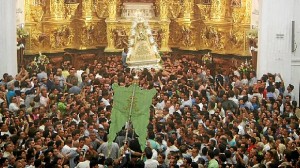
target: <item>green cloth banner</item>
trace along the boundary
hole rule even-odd
[[[156,89],[146,90],[142,90],[136,83],[128,87],[119,86],[119,85],[114,83],[112,87],[114,91],[113,101],[114,100],[112,112],[111,117],[111,122],[109,131],[108,140],[111,144],[115,138],[117,133],[119,132],[129,119],[130,114],[131,102],[132,102],[131,120],[133,127],[135,131],[138,136],[139,142],[143,151],[146,144],[147,130],[147,126],[149,122],[150,113],[149,112],[149,108],[152,103],[152,98],[156,93]],[[133,98],[132,100],[132,96],[134,96]]]

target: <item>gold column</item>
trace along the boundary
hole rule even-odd
[[[117,16],[117,0],[109,0],[108,3],[108,20],[113,21],[115,21]]]
[[[211,14],[210,17],[212,21],[224,21],[226,16],[226,0],[212,0],[211,10]]]
[[[26,46],[25,54],[33,54],[38,53],[35,51],[39,50],[39,51],[43,49],[44,36],[43,35],[41,22],[43,18],[45,13],[44,8],[44,4],[39,3],[35,0],[26,0],[25,3],[25,27],[27,31],[28,29],[29,34],[29,38],[26,38],[26,43],[25,48]]]
[[[160,0],[159,3],[159,10],[160,8],[159,13],[160,11],[159,16],[159,17],[161,21],[166,21],[170,20],[168,18],[168,12],[169,14],[168,9],[168,1],[164,0]]]
[[[91,20],[93,16],[92,5],[92,0],[83,0],[82,3],[82,18],[86,20]]]
[[[243,22],[250,25],[251,19],[251,12],[252,4],[252,0],[243,0],[242,4],[245,4],[245,8],[244,6],[245,9]]]
[[[61,20],[65,19],[65,11],[64,0],[50,0],[50,19],[53,20]]]
[[[170,52],[171,50],[168,43],[169,41],[169,30],[170,20],[168,18],[168,1],[166,0],[160,0],[160,14],[159,16],[160,20],[160,24],[162,32],[161,41],[160,51],[165,52]]]
[[[117,0],[109,0],[108,3],[108,8],[107,6],[108,12],[108,17],[105,22],[106,22],[107,28],[106,27],[107,37],[107,46],[104,51],[107,52],[116,52],[117,50],[114,45],[115,41],[114,40],[114,34],[113,34],[116,27],[115,26],[117,22],[116,20],[117,16]]]
[[[195,43],[195,35],[193,31],[193,28],[192,23],[195,21],[191,19],[193,18],[192,17],[194,2],[193,0],[184,0],[183,3],[183,17],[178,19],[177,21],[180,26],[181,39],[180,40],[180,45],[179,49],[186,50],[196,50]]]
[[[162,34],[161,44],[160,51],[165,52],[171,52],[171,50],[169,46],[169,27],[170,21],[163,21],[165,22],[161,22],[161,26]]]
[[[192,17],[192,15],[191,15],[193,12],[194,0],[184,0],[184,6],[183,19],[191,19]]]
[[[115,41],[114,40],[114,34],[113,34],[116,27],[115,26],[117,22],[115,21],[110,21],[106,20],[107,28],[106,30],[107,34],[107,46],[104,51],[107,52],[116,52],[117,50],[114,45]]]

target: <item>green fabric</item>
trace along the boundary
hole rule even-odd
[[[208,168],[219,168],[219,164],[218,163],[215,159],[212,159],[209,161]]]
[[[59,102],[57,106],[58,106],[58,110],[62,113],[63,116],[66,112],[66,107],[67,107],[65,103],[61,102]]]
[[[108,137],[108,141],[111,142],[115,139],[116,135],[126,123],[129,119],[131,103],[133,94],[134,91],[134,94],[131,120],[135,131],[138,136],[139,141],[142,151],[145,147],[146,143],[147,127],[149,120],[150,115],[149,110],[150,104],[151,106],[153,96],[157,93],[155,89],[147,90],[142,90],[138,85],[134,84],[128,87],[123,87],[116,85],[118,84],[113,84],[114,96],[113,98],[114,102],[112,112],[110,128]]]

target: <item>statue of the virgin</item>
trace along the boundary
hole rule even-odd
[[[131,34],[129,41],[129,48],[126,62],[130,68],[153,68],[160,69],[160,67],[159,63],[161,59],[159,54],[158,51],[156,43],[152,35],[150,27],[147,22],[144,19],[140,18],[138,20],[134,22],[132,27]]]

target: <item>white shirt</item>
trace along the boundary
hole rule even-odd
[[[75,168],[90,168],[90,162],[91,161],[87,160],[83,162],[79,162]]]
[[[108,100],[104,98],[101,99],[101,101],[106,105],[104,106],[109,106],[110,104]]]
[[[172,150],[172,152],[179,151],[179,149],[174,145],[167,147],[167,148],[165,152],[166,160],[168,155]]]
[[[46,108],[48,106],[49,98],[48,97],[40,96],[40,104],[45,106]]]
[[[152,149],[152,154],[153,152],[152,157],[151,159],[156,160],[157,160],[158,152],[154,149]]]
[[[173,114],[175,111],[175,107],[172,105],[173,106],[169,107],[169,114]]]
[[[180,108],[184,108],[184,106],[187,106],[192,107],[192,100],[190,99],[188,100],[184,101],[186,100],[182,100]]]
[[[264,145],[264,147],[263,151],[265,151],[265,152],[269,150],[270,150],[270,146],[268,142],[267,144]]]
[[[9,108],[10,111],[17,112],[19,109],[18,105],[15,103],[10,103]]]
[[[244,127],[240,125],[238,125],[239,132],[237,133],[240,135],[244,135],[245,133]]]
[[[192,156],[191,155],[192,162],[197,162],[201,156],[198,154],[198,155],[194,157]]]
[[[145,164],[144,168],[157,168],[157,167],[159,164],[157,160],[149,159],[148,159],[144,162]]]
[[[71,148],[67,145],[63,145],[65,146],[61,149],[61,153],[64,155],[68,154],[71,150]]]

